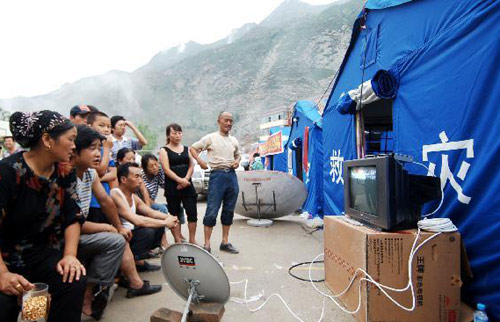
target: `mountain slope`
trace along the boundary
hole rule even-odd
[[[77,81],[45,95],[27,98],[23,97],[0,101],[0,107],[11,110],[16,109],[32,110],[43,108],[51,108],[67,114],[72,105],[85,103],[95,105],[111,115],[121,114],[137,122],[146,123],[164,133],[164,126],[173,121],[183,125],[186,144],[191,142],[207,132],[216,129],[215,118],[220,110],[230,110],[235,116],[234,134],[244,144],[255,141],[258,135],[258,125],[261,113],[267,110],[290,105],[299,99],[319,99],[340,64],[350,39],[350,28],[361,7],[357,0],[326,6],[311,6],[295,0],[287,0],[259,25],[251,24],[242,26],[226,38],[209,45],[202,45],[191,42],[182,47],[175,47],[155,55],[148,64],[131,73],[115,71]]]

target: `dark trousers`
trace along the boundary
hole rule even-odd
[[[224,170],[212,170],[210,174],[207,201],[207,206],[204,218],[202,223],[206,226],[212,227],[216,225],[216,221],[219,210],[222,203],[221,221],[222,225],[232,225],[233,221],[235,207],[239,192],[239,188],[236,173],[231,169]]]
[[[62,283],[62,276],[56,270],[57,262],[63,257],[60,251],[50,249],[37,255],[38,259],[33,265],[20,269],[14,269],[9,267],[10,272],[22,275],[30,282],[42,282],[49,285],[49,292],[51,295],[51,301],[48,322],[77,322],[81,320],[81,314],[86,283],[86,277],[81,277],[79,281],[74,281],[71,283]],[[16,322],[19,311],[18,301],[17,297],[0,293],[0,321],[5,322]]]
[[[130,242],[130,246],[135,259],[138,260],[144,259],[148,257],[148,252],[151,250],[160,246],[162,237],[165,232],[165,228],[154,228],[138,227],[136,226],[132,232],[133,236]]]

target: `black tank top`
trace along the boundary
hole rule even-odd
[[[181,178],[184,178],[188,172],[190,159],[189,158],[188,147],[184,146],[183,152],[179,153],[173,151],[169,148],[165,146],[164,148],[168,156],[170,169],[178,176]],[[194,188],[190,179],[191,184],[189,187],[179,190],[177,190],[178,183],[165,175],[165,196],[195,196],[196,192]]]

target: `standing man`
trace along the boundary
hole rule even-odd
[[[199,141],[193,144],[190,150],[192,155],[203,169],[208,169],[207,164],[199,157],[199,153],[207,149],[208,161],[211,171],[209,182],[206,213],[203,221],[204,227],[204,247],[207,251],[211,252],[210,241],[213,228],[215,225],[218,212],[222,202],[222,209],[221,220],[223,227],[223,231],[222,242],[219,249],[229,253],[236,254],[240,252],[228,241],[229,231],[233,222],[234,210],[239,191],[239,187],[235,170],[239,165],[240,157],[238,142],[234,137],[229,135],[233,122],[232,114],[224,111],[219,114],[217,122],[219,127],[219,131],[206,135]]]
[[[85,105],[77,105],[73,107],[72,107],[70,111],[70,121],[76,125],[86,125],[87,123],[87,118],[92,110],[87,106]]]
[[[147,140],[139,130],[135,126],[132,122],[128,121],[122,116],[119,115],[111,117],[111,125],[112,133],[113,147],[111,151],[113,160],[116,161],[116,157],[119,150],[123,148],[129,148],[133,150],[140,150],[144,146],[148,144]],[[137,139],[133,138],[129,138],[125,136],[126,128],[127,126],[133,131]]]
[[[9,156],[23,150],[18,147],[17,148],[16,142],[12,136],[5,136],[4,139],[4,144],[5,150],[2,155],[2,158],[5,158]]]

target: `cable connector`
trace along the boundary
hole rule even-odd
[[[394,156],[394,160],[395,159],[402,162],[413,162],[413,157],[411,155],[397,154],[395,152]]]

